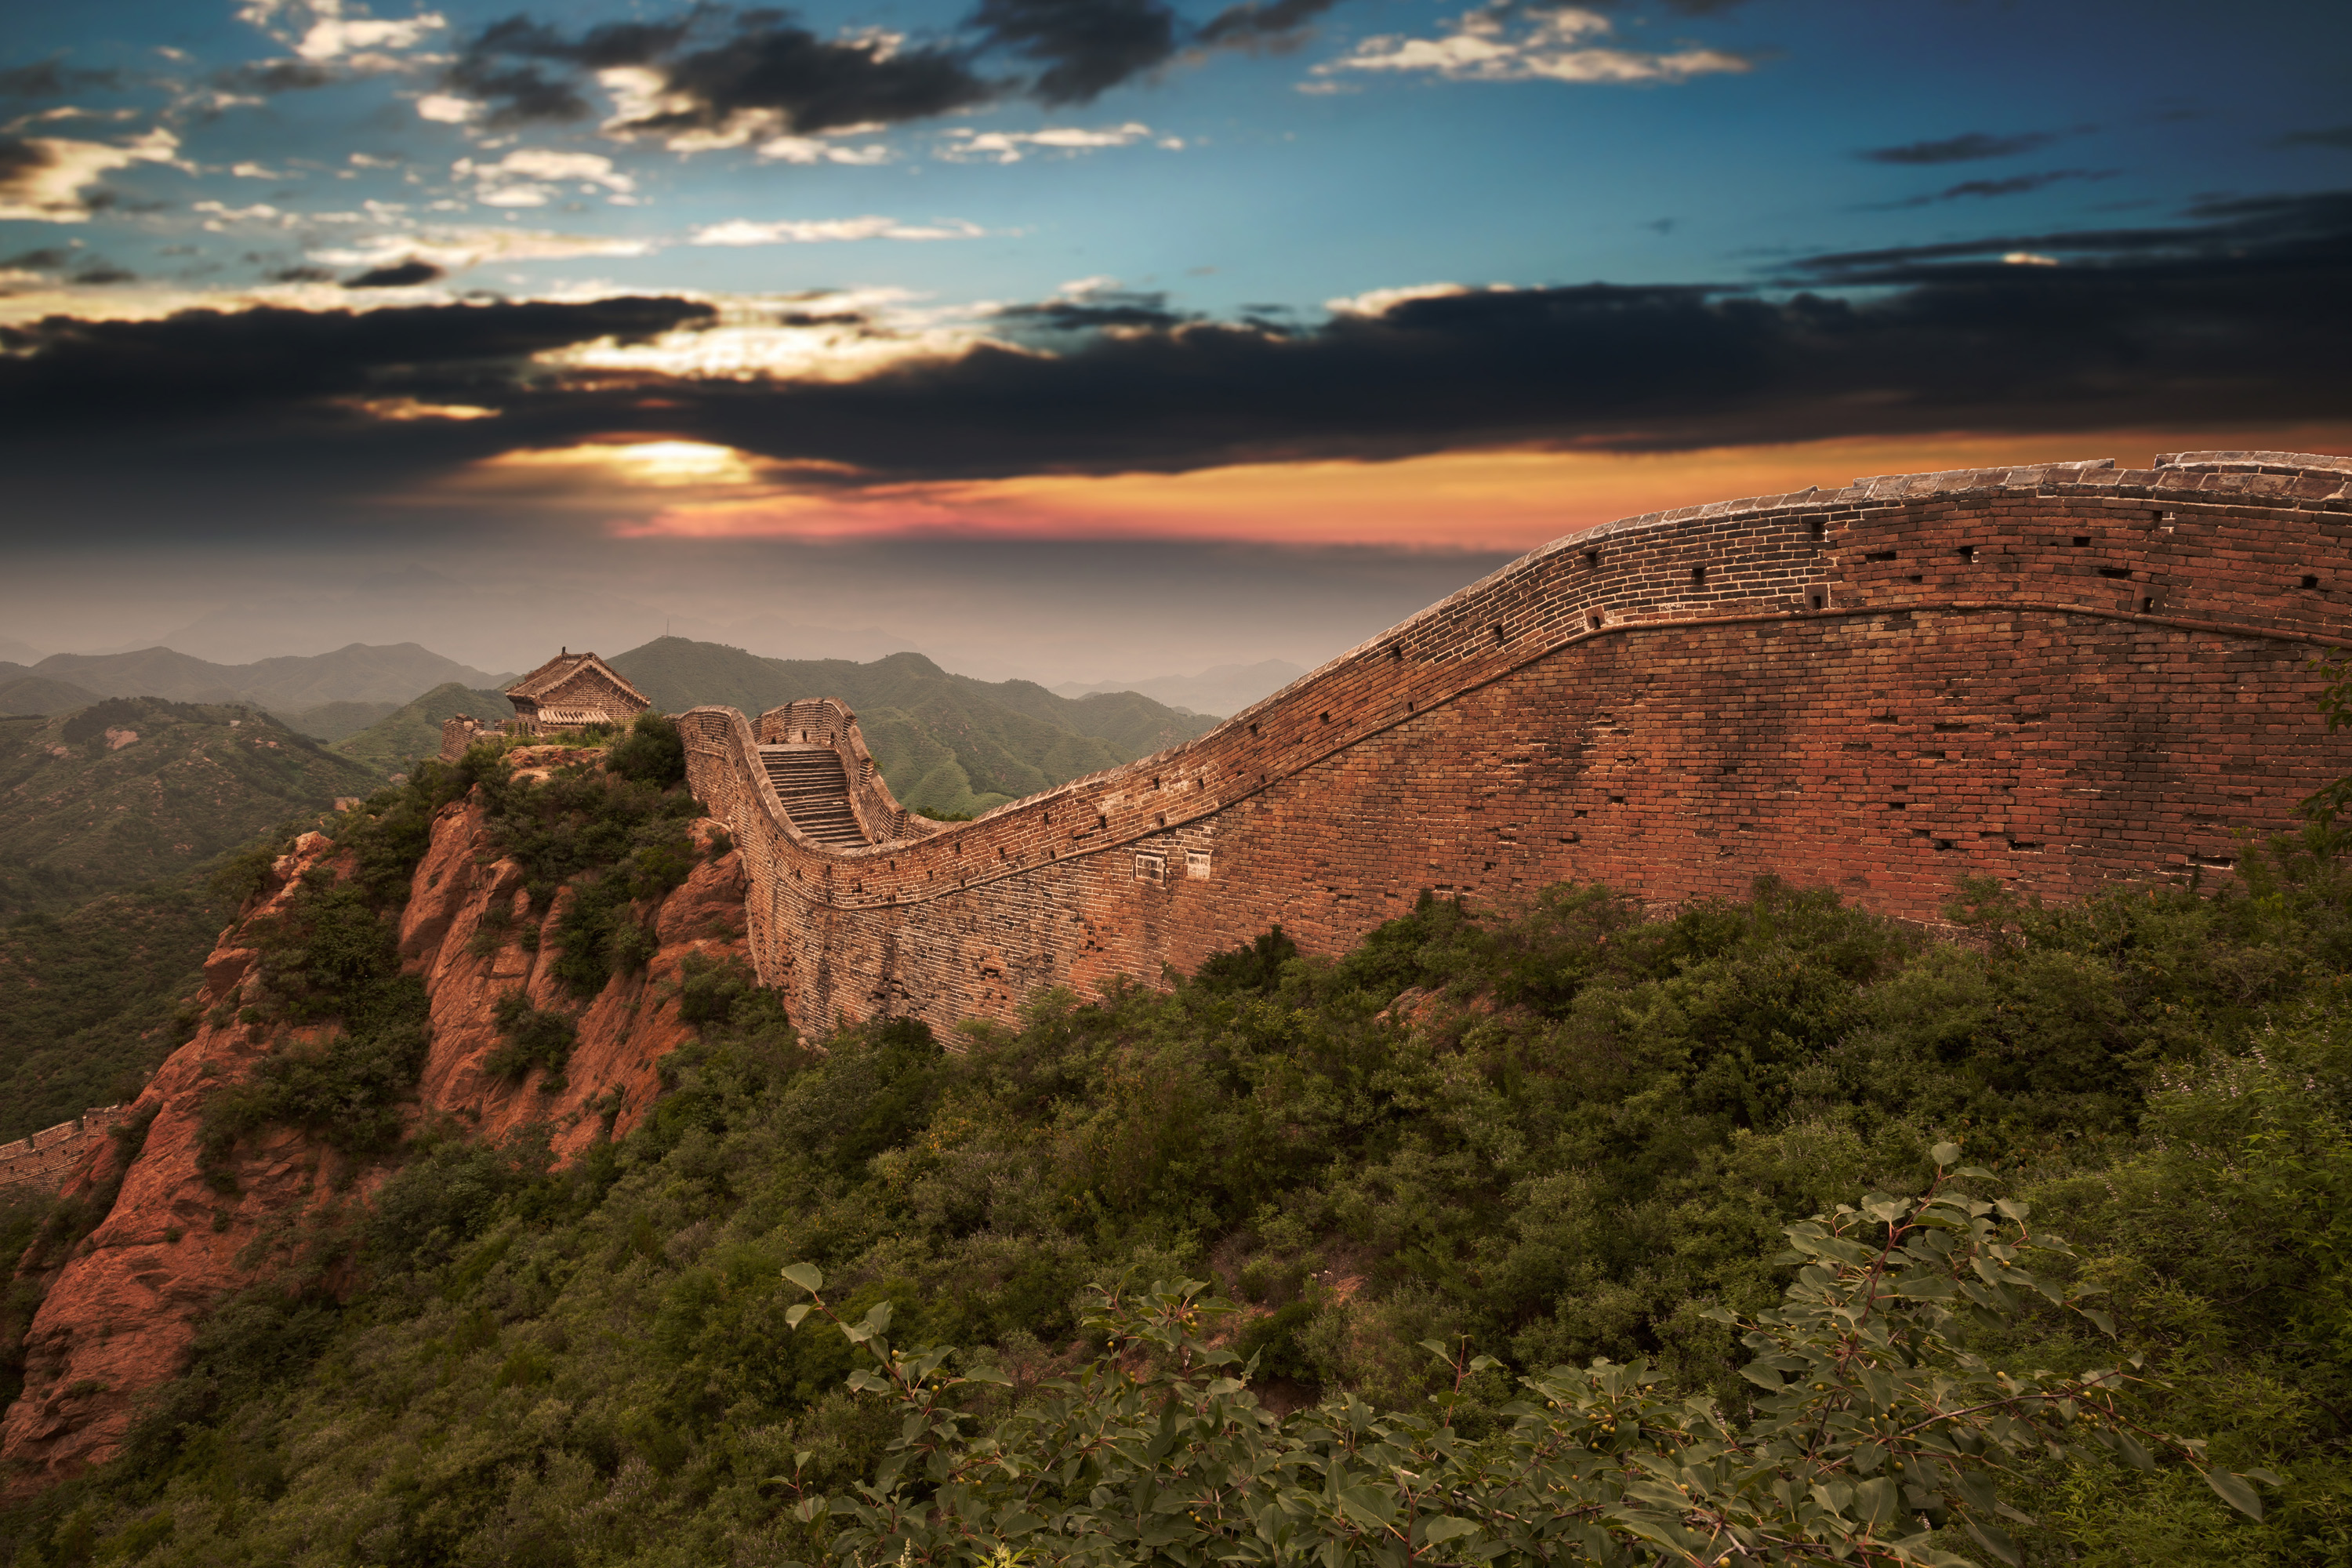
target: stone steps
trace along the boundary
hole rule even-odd
[[[858,847],[867,843],[848,800],[848,781],[840,758],[831,748],[813,746],[761,746],[762,765],[794,826],[814,841],[833,847]]]

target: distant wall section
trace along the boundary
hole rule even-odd
[[[1371,640],[1192,742],[929,835],[836,852],[799,838],[761,786],[751,722],[729,709],[683,715],[693,787],[744,845],[754,957],[803,1024],[817,1027],[883,1015],[1008,1019],[1036,987],[1159,977],[1279,921],[1308,951],[1337,952],[1429,889],[1507,908],[1557,879],[1600,879],[1656,903],[1739,894],[1769,872],[1898,917],[1930,921],[1962,875],[1991,876],[2022,894],[2068,900],[2123,879],[2229,873],[2248,835],[2292,827],[2295,802],[2352,764],[2314,714],[2312,658],[2352,636],[2352,511],[2342,459],[2203,453],[2145,471],[2087,464],[1895,478],[1633,519],[1553,543]]]

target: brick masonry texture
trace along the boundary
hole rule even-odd
[[[87,1109],[79,1119],[64,1122],[0,1146],[0,1187],[23,1186],[58,1187],[73,1167],[96,1146],[103,1142],[110,1130],[125,1118],[127,1108],[121,1105]]]
[[[2021,894],[2063,901],[2131,879],[2228,875],[2248,837],[2293,828],[2296,802],[2352,766],[2352,740],[2329,735],[2315,710],[2313,658],[2352,643],[2352,459],[2278,453],[2186,453],[2137,471],[2100,462],[1905,476],[1637,517],[1555,542],[1424,611],[1186,744],[939,829],[900,812],[838,703],[800,703],[751,721],[730,708],[683,714],[692,787],[742,847],[753,958],[805,1028],[911,1015],[944,1030],[969,1017],[1007,1022],[1038,987],[1157,980],[1279,922],[1307,952],[1335,952],[1411,906],[1422,889],[1509,910],[1560,879],[1601,880],[1657,906],[1744,894],[1759,874],[1824,887],[1885,915],[1930,923],[1962,876],[1992,876]],[[792,734],[841,752],[866,847],[825,849],[793,829],[760,767],[756,746]]]

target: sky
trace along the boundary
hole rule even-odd
[[[382,0],[10,0],[0,40],[0,644],[47,653],[153,645],[232,660],[409,639],[496,670],[538,663],[544,641],[618,650],[667,628],[774,654],[867,658],[907,646],[989,678],[1126,679],[1276,657],[1311,666],[1549,539],[1622,515],[1880,473],[2210,447],[2352,452],[2352,5],[2085,0],[1623,0],[1616,5],[1349,0],[908,0],[801,6]]]

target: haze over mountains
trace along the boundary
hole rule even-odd
[[[332,740],[372,723],[425,689],[453,680],[478,689],[502,685],[512,678],[475,669],[410,642],[375,647],[354,642],[330,653],[308,657],[276,657],[240,665],[222,665],[163,647],[110,655],[55,654],[31,664],[0,663],[0,712],[55,714],[108,697],[150,696],[183,702],[246,705],[271,712],[304,732]],[[327,734],[304,721],[317,715]]]
[[[1307,668],[1281,659],[1269,659],[1252,664],[1222,664],[1191,676],[1155,677],[1126,681],[1062,682],[1051,689],[1066,698],[1080,698],[1097,693],[1129,690],[1186,711],[1225,718],[1278,690],[1307,673]]]

